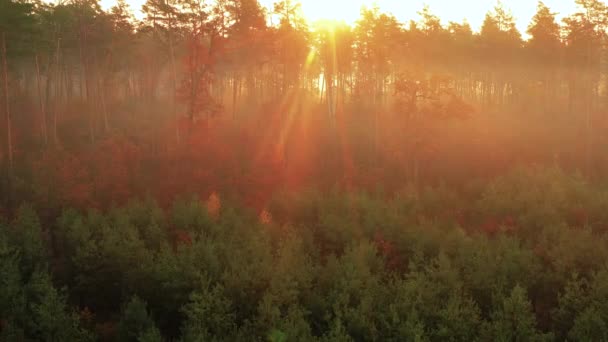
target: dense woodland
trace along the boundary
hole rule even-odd
[[[280,0],[271,8],[262,7],[257,0],[150,0],[143,6],[144,19],[137,21],[124,1],[105,12],[96,0],[72,0],[50,3],[33,0],[0,0],[0,341],[28,341],[607,341],[608,331],[608,6],[601,0],[576,0],[578,11],[558,22],[554,12],[541,2],[527,32],[518,32],[508,7],[499,1],[476,33],[468,23],[444,23],[425,6],[416,21],[404,23],[375,7],[363,9],[355,25],[331,21],[307,22],[298,1]]]

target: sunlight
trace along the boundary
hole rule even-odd
[[[314,23],[320,20],[329,20],[342,21],[350,25],[354,24],[359,17],[362,6],[370,7],[377,5],[383,11],[393,13],[400,21],[419,20],[418,12],[425,4],[429,5],[432,12],[438,15],[445,24],[450,21],[460,22],[466,18],[476,31],[480,28],[486,13],[496,5],[496,0],[464,0],[458,3],[451,0],[413,0],[409,1],[399,0],[301,0],[303,14],[310,23]],[[536,1],[524,0],[512,0],[514,1],[503,2],[513,13],[517,22],[518,29],[523,33],[535,12],[536,6]],[[547,0],[543,2],[558,13],[557,17],[560,19],[574,11],[576,6],[574,1],[554,0]],[[126,0],[133,11],[136,18],[141,19],[145,18],[140,8],[147,0]],[[108,9],[116,4],[116,0],[100,0],[101,8]],[[259,0],[260,4],[271,10],[278,0]]]
[[[358,20],[362,6],[372,7],[374,0],[333,0],[329,1],[325,0],[302,0],[302,10],[307,20],[312,23],[322,20],[326,20],[344,22],[350,25],[354,24]]]

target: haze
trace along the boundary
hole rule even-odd
[[[94,0],[68,0],[45,4],[35,0],[0,0],[0,341],[198,342],[471,341],[608,341],[608,4],[599,0],[567,0],[540,2],[431,1],[424,9],[421,2],[383,1],[378,5],[350,0],[276,0],[261,6],[258,0],[146,0],[136,20],[123,1],[109,10]]]
[[[486,13],[498,3],[494,0],[464,0],[460,1],[444,0],[430,0],[422,1],[414,0],[408,1],[398,0],[303,0],[302,4],[304,13],[311,22],[322,19],[331,19],[344,20],[351,25],[359,16],[361,6],[371,7],[377,5],[384,11],[392,13],[402,21],[416,20],[420,17],[416,14],[426,5],[436,14],[440,17],[445,24],[451,21],[460,22],[466,19],[476,31],[480,28]],[[525,0],[502,1],[506,8],[511,10],[516,20],[518,28],[521,32],[525,32],[530,21],[535,12],[537,2]],[[559,19],[573,13],[576,7],[573,1],[553,0],[547,0],[543,2],[554,11]],[[127,2],[133,10],[137,18],[142,18],[141,7],[145,1],[141,0],[128,0]],[[106,9],[112,7],[116,2],[112,0],[102,0],[101,4]],[[267,8],[272,8],[273,0],[261,0],[260,3]]]

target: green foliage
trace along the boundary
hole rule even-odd
[[[52,341],[56,342],[65,341],[92,341],[93,337],[81,328],[78,316],[74,313],[70,312],[66,309],[66,303],[65,299],[53,286],[47,274],[41,273],[36,273],[32,277],[25,290],[27,294],[28,307],[30,323],[26,330],[28,334],[34,335],[36,339],[43,341]]]
[[[205,288],[193,293],[189,303],[184,306],[183,311],[186,318],[183,330],[183,342],[208,341],[218,341],[230,339],[235,336],[237,327],[231,301],[226,297],[222,288],[218,286],[211,289]]]
[[[486,324],[484,333],[486,339],[497,341],[547,341],[551,340],[551,335],[544,334],[538,331],[535,317],[530,303],[525,290],[519,286],[514,287],[509,296],[504,298],[502,304],[497,307],[491,314],[491,321]]]
[[[7,232],[9,243],[15,246],[19,246],[21,250],[21,267],[28,272],[32,272],[36,269],[45,268],[48,262],[48,254],[47,245],[43,238],[42,228],[38,216],[33,207],[24,205],[19,208],[16,218],[10,226]]]
[[[275,330],[277,329],[271,331],[268,337],[268,341],[271,342],[285,342],[289,339],[287,339],[287,334],[279,330]]]
[[[608,308],[607,304],[608,296],[608,288],[607,284],[608,276],[608,272],[605,267],[588,280],[582,279],[577,275],[572,278],[567,284],[559,299],[560,307],[555,311],[556,321],[556,329],[563,336],[575,341],[590,340],[605,340],[608,336]]]
[[[147,304],[136,296],[134,296],[126,305],[123,311],[121,319],[119,323],[118,332],[118,341],[158,342],[162,341],[160,333],[155,324],[153,319],[149,315],[147,308]]]
[[[181,340],[186,341],[356,341],[360,340],[413,341],[489,341],[604,340],[608,335],[608,256],[604,213],[592,205],[606,196],[606,189],[591,185],[560,170],[520,170],[489,182],[474,183],[461,192],[449,191],[446,187],[428,188],[416,194],[409,189],[389,200],[381,194],[331,192],[325,196],[315,193],[286,196],[273,205],[273,222],[260,223],[256,215],[223,202],[220,215],[211,217],[199,200],[177,202],[167,214],[151,201],[133,203],[104,212],[66,210],[57,220],[54,230],[46,230],[31,207],[23,206],[10,224],[0,224],[0,313],[3,339],[79,340],[92,337],[79,326],[104,327],[104,335],[127,341]],[[46,269],[53,264],[53,276],[69,289],[69,304],[79,308],[80,318],[74,315],[61,291],[56,290]],[[568,214],[582,206],[588,209],[582,218]],[[497,218],[496,228],[488,230],[486,221]]]
[[[0,3],[0,44],[2,44],[3,34],[6,40],[6,45],[8,57],[21,56],[34,50],[33,41],[36,31],[36,18],[33,13],[34,3],[9,0],[2,0]]]
[[[16,227],[23,228],[10,245],[18,247],[9,247],[9,240],[6,228],[2,228],[0,232],[0,309],[0,316],[2,320],[2,328],[0,334],[3,340],[33,340],[57,342],[62,341],[93,341],[92,335],[88,332],[81,328],[78,316],[67,307],[66,299],[53,285],[42,258],[42,252],[43,246],[40,235],[40,225],[34,212],[30,209],[22,208],[19,213]],[[23,256],[27,262],[21,261]]]

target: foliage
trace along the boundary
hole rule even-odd
[[[270,11],[254,0],[183,1],[148,0],[143,9],[146,18],[136,21],[123,1],[107,12],[94,0],[50,4],[12,0],[0,0],[0,33],[2,37],[2,115],[0,163],[0,340],[56,341],[105,340],[134,341],[483,341],[608,340],[608,190],[605,183],[608,127],[605,84],[606,5],[598,0],[577,0],[578,10],[559,24],[550,9],[540,2],[524,41],[509,10],[499,2],[476,33],[467,22],[445,24],[425,6],[420,21],[405,25],[377,7],[364,8],[354,26],[331,22],[307,23],[298,1],[279,1]]]
[[[256,340],[404,340],[437,341],[513,340],[542,341],[555,339],[600,340],[607,336],[606,245],[605,212],[591,207],[606,197],[607,188],[592,185],[558,169],[520,169],[491,181],[475,182],[464,191],[449,192],[444,188],[429,188],[415,197],[408,191],[391,199],[379,194],[333,192],[324,196],[312,192],[280,197],[265,210],[276,214],[271,221],[261,223],[257,214],[234,206],[219,193],[212,194],[213,209],[199,199],[177,201],[172,210],[162,210],[150,199],[103,212],[66,210],[48,234],[33,208],[24,205],[11,223],[3,224],[0,245],[2,279],[0,297],[3,337],[50,340],[85,339],[93,335],[82,327],[116,326],[106,334],[120,340],[158,341],[171,338],[185,341]],[[79,319],[67,305],[86,309]],[[60,283],[68,285],[67,299],[55,286]],[[588,209],[582,222],[576,209],[583,205]],[[54,281],[49,277],[50,263]]]

